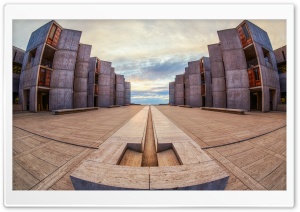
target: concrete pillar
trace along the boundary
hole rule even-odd
[[[101,107],[109,107],[110,105],[110,85],[111,81],[110,77],[111,69],[111,62],[104,61],[100,61],[100,66],[99,83],[99,87],[98,102],[98,106]]]
[[[262,89],[262,112],[269,112],[270,110],[270,91],[269,87],[265,86]]]
[[[200,107],[202,106],[201,89],[201,79],[200,72],[197,74],[191,74],[189,75],[190,91],[190,106],[195,107]]]
[[[115,88],[116,90],[115,82],[116,76],[115,72],[115,68],[112,67],[111,69],[110,76],[110,105],[115,105],[116,96],[116,92]]]
[[[190,90],[189,75],[189,70],[186,66],[185,70],[184,79],[185,80],[184,84],[185,86],[184,85],[185,97],[185,105],[190,105]]]
[[[247,65],[245,56],[242,45],[237,31],[234,27],[234,29],[230,29],[226,30],[218,31],[218,34],[224,62],[226,82],[227,98],[227,108],[237,109],[241,109],[250,110],[250,99],[249,80],[247,70]]]
[[[175,82],[175,105],[184,105],[184,75],[182,74],[180,75],[176,75]]]
[[[49,93],[49,110],[66,109],[73,109],[73,91],[74,73],[80,37],[81,37],[81,32],[79,31],[64,29],[61,33],[57,48],[58,50],[55,52],[53,62],[53,70],[51,78],[51,82],[50,85],[51,89]]]
[[[190,97],[189,96],[190,106],[193,107],[200,107],[202,106],[201,87],[200,65],[200,64],[198,59],[197,61],[194,61],[188,62],[189,79]]]
[[[204,64],[204,68],[205,84],[205,106],[208,107],[212,107],[212,90],[211,73],[210,61],[209,57],[203,57],[202,59]]]
[[[125,98],[124,102],[125,100],[125,105],[130,105],[131,103],[131,86],[130,82],[125,82]]]
[[[77,61],[75,69],[74,82],[74,108],[84,108],[88,106],[87,102],[88,100],[88,80],[89,66],[89,62],[91,51],[92,45],[80,44],[79,47],[77,57]]]
[[[175,100],[175,82],[169,82],[169,104],[173,106],[174,106]]]
[[[120,105],[123,106],[124,104],[125,87],[125,79],[123,75],[120,75],[116,74],[116,105]]]
[[[208,45],[209,56],[211,69],[211,73],[212,87],[211,85],[212,93],[212,103],[213,107],[222,108],[226,108],[226,94],[225,75],[224,68],[221,49],[219,44],[210,44],[212,45]]]

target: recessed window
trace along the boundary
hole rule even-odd
[[[244,34],[247,40],[248,39],[250,38],[250,35],[247,27],[246,24],[243,24],[242,27]]]
[[[49,38],[52,40],[53,40],[57,27],[57,26],[53,24],[49,34]]]
[[[283,54],[284,61],[286,61],[286,59],[284,51],[282,51],[282,56]]]
[[[36,54],[37,48],[34,49],[29,52],[27,65],[26,68],[31,68],[33,64]]]

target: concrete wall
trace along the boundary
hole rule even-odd
[[[212,107],[213,105],[212,100],[213,102],[212,95],[212,91],[211,74],[211,70],[210,61],[209,57],[204,57],[200,59],[203,59],[204,66],[205,84],[205,106],[208,107]]]
[[[279,48],[275,50],[274,51],[276,62],[277,64],[281,63],[286,62],[287,54],[286,49],[286,45],[284,46]],[[283,52],[284,52],[285,58],[284,57],[282,53]]]
[[[200,67],[200,62],[201,61],[198,60],[189,62],[188,61],[189,80],[189,94],[190,92],[189,99],[189,105],[193,107],[200,107],[202,106],[201,87]]]
[[[175,105],[184,105],[184,74],[180,74],[182,75],[176,75],[175,80]]]
[[[75,69],[74,82],[74,108],[83,108],[87,107],[87,103],[88,97],[87,99],[88,93],[88,88],[87,90],[88,84],[89,63],[92,45],[80,44],[79,47],[77,57],[77,61]]]
[[[174,106],[175,102],[175,82],[169,82],[169,104],[173,106]]]
[[[116,74],[116,105],[120,105],[123,106],[124,104],[125,87],[125,79],[123,75],[120,75]]]
[[[88,107],[94,107],[94,94],[95,76],[96,62],[97,58],[95,57],[93,57],[89,59],[89,65],[88,78],[87,93],[88,97],[87,104]]]
[[[12,59],[13,63],[15,63],[22,64],[23,62],[24,57],[25,55],[25,51],[21,49],[14,46],[13,45],[13,50]]]
[[[254,42],[255,48],[257,53],[258,61],[260,69],[260,73],[262,85],[263,92],[262,93],[263,98],[262,99],[262,111],[265,112],[271,111],[270,110],[270,98],[274,98],[271,100],[273,101],[275,106],[271,108],[272,110],[276,110],[276,105],[280,103],[280,88],[279,77],[275,55],[273,51],[269,51],[269,61],[267,62],[264,57],[263,50],[262,48],[265,47],[260,44],[256,42]],[[270,89],[274,90],[275,94],[273,96],[269,97],[263,96],[266,95],[270,95],[269,90]]]
[[[208,45],[209,56],[211,69],[211,74],[212,86],[211,84],[212,92],[212,103],[213,107],[222,108],[226,108],[226,102],[227,100],[226,93],[225,74],[222,55],[222,52],[219,44],[210,44],[212,45]]]
[[[110,106],[110,91],[111,87],[110,85],[111,81],[110,77],[112,76],[110,75],[111,69],[111,62],[103,61],[101,59],[100,64],[99,85],[98,104],[99,107],[106,107]]]
[[[125,98],[124,102],[125,100],[125,105],[130,105],[131,103],[131,86],[130,82],[125,82]]]
[[[110,105],[115,105],[116,97],[116,88],[115,84],[116,80],[115,68],[112,67],[111,69],[110,76]]]
[[[73,108],[73,91],[74,73],[80,37],[82,32],[74,30],[64,29],[61,33],[57,48],[58,49],[55,53],[53,63],[53,70],[51,78],[51,82],[50,85],[51,89],[49,93],[49,110],[65,109],[69,109]]]
[[[246,21],[246,23],[250,32],[251,36],[253,41],[262,45],[266,48],[271,51],[273,51],[271,43],[269,38],[267,32],[257,26],[251,22],[250,21]]]
[[[45,43],[48,33],[53,22],[54,21],[50,21],[33,32],[32,33],[29,41],[27,45],[26,51],[28,51],[40,45]]]
[[[250,110],[250,101],[249,80],[247,71],[247,67],[245,55],[242,46],[238,33],[236,29],[228,29],[226,30],[218,31],[218,34],[220,42],[224,64],[226,81],[227,101],[227,108],[237,109],[241,109]]]
[[[190,105],[190,90],[189,75],[189,69],[187,68],[185,68],[184,78],[184,82],[185,86],[184,85],[185,97],[185,105]]]

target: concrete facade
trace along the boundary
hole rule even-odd
[[[169,85],[169,105],[170,105],[174,106],[175,102],[175,82],[170,82]]]
[[[259,110],[263,112],[267,112],[271,110],[276,110],[284,90],[280,91],[279,77],[277,68],[276,55],[279,61],[286,57],[284,49],[275,54],[273,50],[267,33],[263,30],[249,21],[245,20],[235,28],[218,31],[219,43],[208,45],[208,49],[209,57],[202,57],[199,61],[189,62],[188,71],[185,71],[185,79],[189,76],[189,80],[185,80],[185,85],[184,89],[185,99],[186,100],[189,92],[189,99],[184,103],[193,107],[210,107],[235,109],[252,110]],[[285,89],[285,73],[281,77],[281,87]],[[283,71],[287,68],[282,67]],[[176,98],[175,94],[175,106],[176,104]],[[196,74],[200,74],[200,77]]]
[[[184,90],[184,74],[180,74],[182,75],[176,75],[175,82],[175,105],[184,105],[184,93],[185,95]]]
[[[20,73],[21,73],[23,58],[24,60],[25,51],[21,49],[14,46],[13,47],[13,52],[12,56],[13,68],[13,104],[18,104],[19,102],[19,91],[20,77]]]
[[[131,86],[130,82],[125,82],[125,94],[124,101],[126,102],[124,102],[126,106],[130,105],[131,103]]]
[[[116,81],[116,105],[124,105],[125,101],[125,79],[123,75],[116,74],[116,79],[115,77]]]
[[[286,45],[275,50],[274,51],[275,56],[276,60],[279,77],[280,87],[280,94],[281,104],[286,104],[286,66],[287,60]]]
[[[21,104],[23,110],[28,110],[32,112],[54,110],[79,108],[94,107],[107,107],[116,104],[115,97],[116,93],[115,78],[114,71],[111,66],[111,62],[102,61],[95,57],[90,58],[92,46],[87,44],[81,44],[80,40],[82,32],[80,31],[62,28],[56,21],[51,21],[33,32],[28,43],[24,56],[18,50],[14,51],[13,60],[19,60],[23,57],[20,79],[18,90],[19,96],[19,104]],[[124,105],[124,79],[122,85],[117,88],[123,92],[123,100],[118,102],[120,105]]]
[[[211,66],[212,89],[212,96],[213,100],[212,101],[212,105],[213,107],[222,108],[226,108],[226,84],[224,66],[221,49],[219,44],[210,44],[212,45],[208,45],[208,49],[210,62]]]

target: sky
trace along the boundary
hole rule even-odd
[[[64,28],[82,31],[80,43],[92,45],[91,57],[95,56],[103,60],[111,62],[117,74],[123,74],[126,81],[131,82],[131,102],[139,104],[166,104],[169,100],[169,82],[174,81],[175,75],[183,73],[189,61],[199,60],[202,56],[209,56],[208,53],[207,45],[219,42],[217,31],[235,27],[244,20],[59,20],[55,20]],[[25,50],[31,34],[35,30],[51,20],[13,20],[13,45]],[[286,20],[249,20],[263,29],[268,33],[273,49],[286,45]]]

